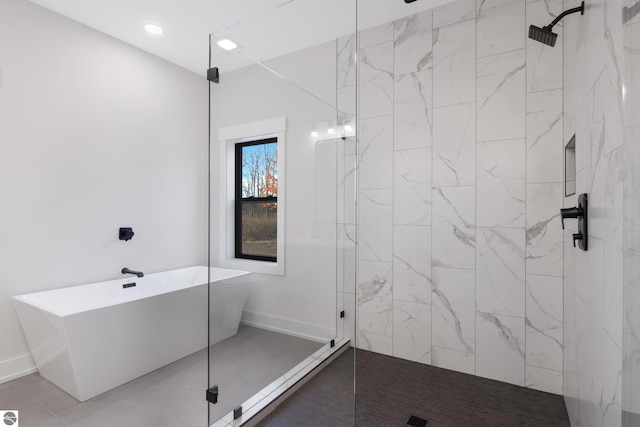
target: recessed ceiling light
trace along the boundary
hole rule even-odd
[[[150,24],[150,23],[144,25],[144,29],[147,33],[155,35],[159,35],[163,33],[164,32],[163,28],[156,24]]]
[[[237,44],[232,41],[228,39],[224,39],[217,42],[217,45],[223,49],[229,51],[234,49],[238,47]]]

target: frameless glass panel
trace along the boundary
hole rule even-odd
[[[348,324],[355,325],[355,252],[352,238],[355,225],[354,173],[355,153],[355,73],[349,77],[348,85],[340,82],[340,60],[353,66],[354,57],[340,58],[342,38],[355,34],[355,0],[322,2],[298,0],[272,4],[210,35],[211,61],[218,83],[210,83],[210,253],[208,386],[211,398],[217,389],[217,402],[208,404],[209,424],[226,425],[258,418],[265,407],[320,366],[324,360],[349,346]],[[234,272],[231,280],[223,278],[230,270]]]
[[[622,393],[622,427],[640,427],[640,77],[640,1],[624,0],[622,13],[624,48],[623,52],[624,74],[622,95],[624,100],[624,146],[625,150],[624,199],[624,253],[623,328]]]

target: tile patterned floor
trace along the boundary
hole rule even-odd
[[[325,427],[354,426],[354,406],[357,414],[356,426],[375,427],[406,426],[410,416],[415,415],[428,421],[427,427],[488,427],[551,426],[570,427],[563,397],[487,379],[360,350],[356,354],[357,397],[354,402],[353,386],[354,374],[354,351],[350,348],[277,408],[257,426],[264,427]]]
[[[203,398],[207,384],[207,354],[203,350],[83,403],[79,402],[38,375],[34,374],[0,385],[0,409],[19,410],[21,427],[127,427],[190,427],[207,426],[207,404]],[[211,374],[220,389],[219,403],[213,407],[216,416],[221,417],[318,349],[323,344],[247,326],[241,326],[237,335],[212,347],[213,366]]]

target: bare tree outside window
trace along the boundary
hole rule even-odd
[[[277,138],[272,138],[264,140],[236,144],[236,258],[244,258],[269,261],[276,261],[277,249],[277,221],[278,161]]]

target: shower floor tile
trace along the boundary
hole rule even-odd
[[[81,403],[44,379],[36,373],[0,385],[0,410],[19,410],[21,425],[37,427],[98,427],[102,426],[161,427],[207,426],[207,403],[204,398],[207,385],[207,353],[205,349],[157,370],[85,402]],[[212,420],[222,417],[320,348],[320,343],[248,326],[241,325],[236,335],[213,346],[211,351],[212,363],[212,380],[220,387],[219,403],[212,406]]]
[[[458,427],[462,426],[485,427],[552,426],[570,427],[563,397],[470,375],[374,353],[358,350],[356,379],[357,398],[355,404],[357,415],[357,425],[372,427],[406,426],[409,418],[413,415],[428,421],[427,427]],[[310,380],[256,426],[263,427],[338,427],[354,426],[354,397],[353,393],[354,365],[354,351],[350,348]]]

